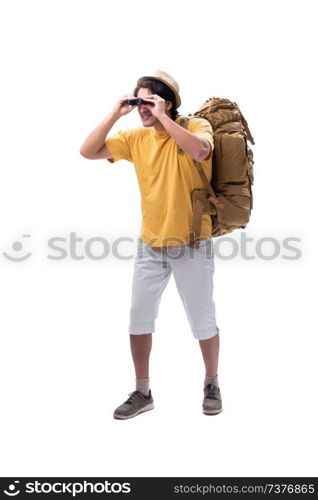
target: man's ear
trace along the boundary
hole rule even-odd
[[[169,110],[172,108],[172,103],[170,101],[166,101],[166,109]]]

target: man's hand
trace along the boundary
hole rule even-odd
[[[135,108],[138,107],[135,105],[127,105],[123,103],[128,99],[136,99],[136,97],[130,94],[126,94],[117,102],[112,111],[113,114],[119,117],[123,116],[129,113]]]
[[[158,95],[156,94],[152,94],[145,97],[144,95],[143,100],[145,101],[149,101],[149,108],[150,112],[158,119],[166,113],[165,103],[166,101]]]

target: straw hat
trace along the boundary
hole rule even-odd
[[[137,84],[138,86],[143,80],[150,79],[155,79],[160,81],[165,84],[172,90],[175,95],[176,99],[176,108],[178,108],[181,104],[181,99],[179,93],[179,86],[175,79],[170,75],[165,72],[160,70],[155,70],[152,75],[143,76],[138,79]]]

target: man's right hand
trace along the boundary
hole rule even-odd
[[[132,105],[130,106],[123,103],[128,99],[136,99],[136,97],[130,94],[126,94],[117,102],[112,111],[112,113],[119,117],[123,116],[129,113],[135,108],[137,107],[136,105]]]

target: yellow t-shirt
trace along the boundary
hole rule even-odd
[[[139,237],[148,245],[156,247],[188,244],[192,225],[193,214],[191,198],[191,191],[196,188],[205,188],[191,157],[188,153],[178,153],[177,144],[167,131],[157,131],[152,127],[140,127],[124,130],[119,130],[117,134],[105,137],[105,145],[113,157],[107,161],[113,162],[124,159],[134,163],[141,195],[142,225]],[[212,128],[208,121],[193,116],[188,123],[188,131],[208,140],[213,147],[213,135]],[[209,214],[202,215],[201,238],[211,238],[211,218]],[[210,182],[212,173],[212,162],[210,156],[201,163],[201,164]]]

